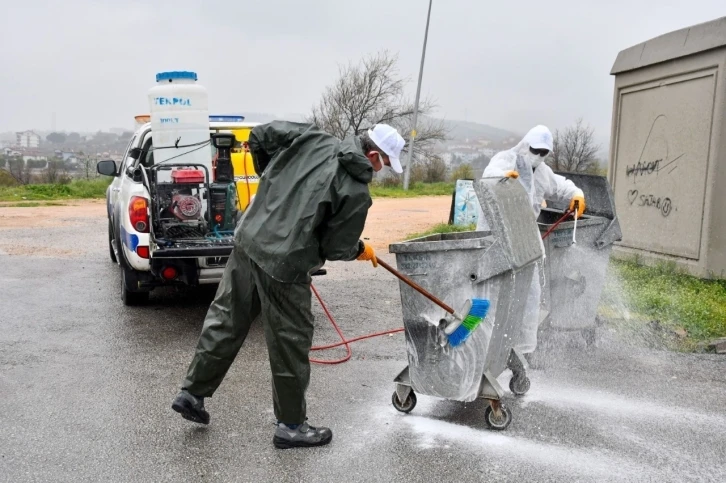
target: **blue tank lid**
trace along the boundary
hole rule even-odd
[[[171,71],[169,72],[162,72],[156,74],[156,80],[157,82],[165,80],[185,79],[197,81],[197,73],[188,71]]]

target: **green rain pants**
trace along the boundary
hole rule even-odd
[[[306,416],[305,393],[309,384],[310,372],[309,352],[312,345],[314,319],[311,310],[311,291],[309,283],[283,283],[275,280],[268,275],[240,248],[236,247],[230,256],[214,300],[208,310],[194,356],[182,387],[197,396],[211,397],[221,383],[242,345],[254,320],[260,315],[268,348],[272,377],[274,411],[278,421],[289,424],[303,424]]]

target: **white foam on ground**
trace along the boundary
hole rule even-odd
[[[635,481],[642,481],[657,476],[653,468],[613,455],[601,450],[585,450],[577,448],[537,442],[529,439],[514,437],[491,431],[483,431],[457,424],[410,415],[403,419],[421,439],[419,447],[423,448],[440,447],[447,443],[454,443],[472,450],[474,454],[486,453],[491,456],[505,458],[510,462],[512,458],[549,467],[556,471],[566,474],[576,474],[609,481],[620,479]],[[481,456],[472,456],[473,460],[481,460]],[[470,455],[463,454],[462,461]]]
[[[666,405],[643,399],[629,398],[621,395],[606,391],[552,384],[538,380],[532,382],[532,386],[529,392],[520,399],[523,408],[532,403],[542,403],[554,407],[564,407],[587,411],[621,419],[651,420],[655,422],[662,422],[664,418],[671,420],[675,424],[680,424],[689,429],[693,423],[710,427],[718,426],[726,429],[726,417],[700,412],[691,407],[679,407],[674,404]]]

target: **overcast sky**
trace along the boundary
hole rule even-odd
[[[146,91],[155,84],[155,73],[166,70],[194,70],[208,92],[213,113],[307,113],[326,85],[335,80],[339,65],[385,48],[400,55],[400,73],[410,78],[410,94],[415,93],[428,0],[209,0],[112,0],[22,1],[0,0],[3,12],[0,21],[0,131],[50,128],[54,111],[58,130],[93,130],[133,126],[133,115],[149,112]],[[569,125],[580,115],[595,128],[599,139],[610,136],[613,78],[608,74],[618,51],[667,32],[726,15],[725,0],[617,0],[594,2],[580,0],[528,1],[434,0],[422,91],[439,101],[438,115],[452,120],[467,119],[521,132],[540,122],[554,128]]]

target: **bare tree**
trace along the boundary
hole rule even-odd
[[[32,178],[31,173],[30,166],[26,163],[24,159],[20,158],[13,158],[8,160],[8,170],[10,174],[15,180],[18,184],[25,185],[30,184]]]
[[[49,160],[47,164],[47,168],[43,174],[43,180],[45,183],[54,184],[59,183],[65,179],[66,175],[65,170],[62,161],[54,160]]]
[[[318,105],[314,107],[307,121],[341,139],[350,135],[358,135],[378,123],[385,123],[397,128],[406,141],[407,147],[412,127],[414,103],[405,97],[404,89],[407,81],[399,77],[397,66],[398,58],[386,50],[362,59],[357,65],[352,64],[339,68],[339,78],[335,83],[327,87]],[[443,122],[424,118],[436,107],[430,99],[422,99],[419,104],[419,119],[414,154],[429,158],[433,156],[431,149],[436,142],[445,140],[447,132]]]
[[[554,134],[554,149],[552,154],[547,160],[547,162],[553,170],[564,172],[593,172],[597,170],[599,162],[597,158],[597,154],[600,149],[599,145],[595,144],[594,137],[594,128],[584,125],[582,119],[578,119],[574,126],[567,127],[562,131],[556,130]]]
[[[444,161],[439,156],[433,155],[420,162],[415,164],[412,168],[411,179],[414,183],[418,182],[431,183],[444,182],[447,178],[448,169]]]
[[[77,155],[82,164],[82,169],[84,170],[86,179],[88,180],[96,177],[96,170],[97,160],[98,156],[93,157],[89,154],[84,154],[82,150]]]

